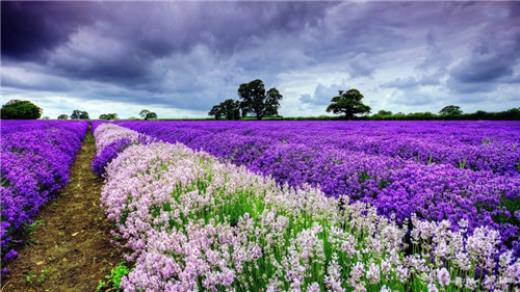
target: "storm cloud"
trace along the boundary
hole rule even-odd
[[[467,111],[476,109],[499,110],[519,105],[520,79],[520,3],[392,2],[153,2],[2,2],[2,102],[15,98],[30,98],[45,108],[45,114],[53,116],[86,104],[93,104],[93,117],[105,111],[115,111],[109,105],[118,104],[122,118],[134,115],[138,108],[155,107],[162,116],[203,116],[213,104],[227,98],[235,98],[238,84],[257,78],[263,79],[268,87],[276,86],[284,96],[281,112],[285,115],[322,115],[330,99],[339,89],[360,88],[373,110],[388,109],[395,111],[436,110],[445,104],[458,103]],[[493,98],[502,102],[495,105]]]

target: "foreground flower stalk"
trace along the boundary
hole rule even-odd
[[[291,291],[387,291],[394,290],[467,291],[482,290],[509,291],[520,284],[520,260],[513,260],[511,251],[499,252],[500,234],[488,226],[479,226],[470,231],[466,228],[468,222],[461,219],[455,231],[448,220],[428,222],[413,216],[402,225],[390,218],[378,215],[375,208],[363,202],[351,202],[348,196],[326,197],[320,189],[306,185],[299,188],[281,186],[273,179],[254,174],[244,168],[221,162],[205,152],[196,152],[180,144],[152,143],[147,145],[131,145],[107,165],[106,172],[106,184],[102,192],[102,202],[109,218],[116,222],[116,233],[125,240],[129,252],[126,259],[136,264],[129,275],[122,280],[122,288],[126,291],[191,291],[196,290]]]

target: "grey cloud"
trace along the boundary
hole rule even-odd
[[[417,90],[410,90],[406,92],[398,91],[394,91],[390,98],[390,101],[395,104],[403,106],[417,106],[432,105],[436,103],[440,99],[439,96],[436,97],[431,94]]]
[[[429,76],[411,77],[403,78],[399,77],[391,81],[383,83],[380,87],[387,88],[394,88],[405,89],[423,86],[434,85],[439,85],[440,83],[439,76],[433,75],[427,75]]]
[[[300,72],[321,72],[348,76],[347,82],[387,91],[395,88],[406,94],[391,102],[412,106],[424,106],[431,99],[427,92],[415,91],[425,86],[453,90],[445,96],[456,101],[459,94],[478,90],[495,92],[502,85],[517,86],[519,78],[518,65],[518,19],[520,5],[508,3],[404,3],[394,2],[388,3],[244,2],[234,3],[178,2],[10,3],[2,2],[2,57],[12,66],[29,70],[45,77],[19,79],[13,72],[2,73],[3,87],[31,91],[48,91],[98,100],[111,100],[141,104],[151,103],[185,109],[206,110],[214,103],[224,98],[235,98],[238,84],[257,78],[263,79],[268,87],[277,86],[281,75],[287,76]],[[341,76],[322,78],[317,74],[310,82],[318,85],[311,94],[298,91],[291,97],[309,105],[326,105],[341,87],[331,83]],[[391,71],[400,72],[394,60],[403,60],[411,64],[410,73],[396,78]],[[378,73],[384,69],[389,74],[381,78]],[[24,28],[22,19],[28,23]]]
[[[449,74],[448,85],[451,90],[461,93],[473,93],[481,91],[486,92],[493,91],[502,83],[514,83],[518,74],[514,71],[515,66],[520,65],[520,20],[517,18],[513,18],[513,11],[518,10],[520,5],[514,3],[509,15],[500,17],[493,23],[488,25],[481,31],[482,37],[476,41],[472,49],[469,54],[450,69]]]
[[[351,77],[351,78],[371,76],[374,72],[376,69],[376,63],[374,62],[370,62],[370,61],[369,57],[365,54],[360,54],[353,60],[349,62],[348,67],[348,72]]]
[[[25,2],[1,1],[1,25],[2,29],[1,38],[1,46],[2,56],[18,59],[41,59],[47,53],[63,42],[67,41],[69,35],[81,26],[91,24],[94,20],[94,14],[84,12],[91,11],[92,5],[89,3],[65,2],[37,2],[29,3]]]
[[[336,96],[338,94],[338,90],[346,90],[341,85],[334,84],[327,86],[320,84],[318,84],[315,89],[313,94],[305,94],[301,95],[299,100],[303,103],[308,104],[321,106],[329,104],[332,97]]]

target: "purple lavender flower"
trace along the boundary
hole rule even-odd
[[[1,182],[0,191],[1,209],[0,238],[2,257],[2,262],[6,262],[16,257],[16,243],[20,241],[16,236],[18,230],[31,223],[32,218],[37,214],[41,207],[57,193],[61,188],[67,184],[69,177],[69,169],[73,162],[76,154],[79,150],[87,129],[87,123],[74,121],[1,121],[1,133],[0,174]],[[5,274],[7,270],[3,269],[1,273]]]
[[[92,169],[97,176],[101,177],[103,174],[106,166],[121,152],[126,148],[132,144],[131,140],[127,138],[123,138],[115,141],[106,146],[101,152],[101,153],[96,156],[92,162]]]
[[[468,221],[468,230],[484,225],[499,229],[503,240],[510,246],[520,233],[520,220],[514,215],[515,209],[504,203],[504,198],[513,202],[520,199],[520,175],[518,167],[520,160],[520,123],[516,122],[365,122],[198,122],[173,121],[155,122],[130,121],[117,124],[171,143],[180,142],[194,149],[204,151],[238,165],[242,165],[260,174],[271,176],[279,183],[294,186],[309,184],[320,187],[328,196],[348,195],[352,199],[371,203],[377,207],[379,213],[389,216],[393,215],[401,222],[416,213],[422,219],[439,221],[447,219],[455,226],[462,218]]]

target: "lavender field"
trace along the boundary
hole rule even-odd
[[[59,190],[68,183],[69,169],[73,162],[76,154],[80,148],[87,129],[87,122],[79,121],[64,122],[60,121],[3,121],[1,123],[1,150],[0,154],[1,176],[1,223],[0,230],[2,261],[3,265],[17,256],[15,248],[22,244],[23,229],[30,225],[41,207],[55,196]],[[4,267],[2,274],[6,272]]]
[[[400,223],[414,213],[422,218],[439,221],[448,218],[453,224],[462,219],[468,220],[470,229],[476,226],[489,225],[500,230],[505,241],[517,239],[519,234],[517,213],[520,190],[520,124],[513,122],[453,123],[431,122],[355,122],[351,123],[333,122],[275,122],[263,123],[231,122],[218,123],[212,122],[199,123],[181,122],[122,122],[118,124],[170,143],[180,142],[195,150],[202,150],[237,165],[243,165],[254,172],[272,177],[281,185],[286,183],[292,187],[308,184],[319,187],[325,194],[335,197],[347,195],[352,199],[367,202],[377,207],[380,213],[388,216],[395,215]]]
[[[194,291],[233,292],[520,292],[520,1],[243,0],[25,1],[1,1],[0,100],[0,291],[190,292]]]
[[[518,147],[520,124],[515,122],[160,122],[120,121],[113,123],[96,122],[93,127],[98,151],[92,167],[106,182],[102,194],[102,202],[110,219],[117,223],[117,233],[126,240],[127,259],[134,267],[121,283],[123,290],[171,291],[232,289],[250,291],[307,290],[371,290],[508,290],[519,283],[520,151]]]

